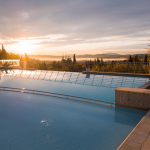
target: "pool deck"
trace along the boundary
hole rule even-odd
[[[150,109],[147,113],[141,120],[128,136],[118,148],[117,150],[150,150]]]

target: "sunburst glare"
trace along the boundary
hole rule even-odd
[[[32,41],[28,40],[19,40],[18,42],[20,43],[16,44],[16,50],[20,53],[24,54],[25,53],[32,53],[35,47],[36,47],[33,43]]]

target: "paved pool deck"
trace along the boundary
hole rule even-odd
[[[141,120],[128,136],[118,148],[117,150],[150,150],[150,109],[147,113]]]

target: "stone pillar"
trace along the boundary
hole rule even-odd
[[[148,111],[150,108],[150,90],[146,89],[132,88],[124,87],[120,87],[116,89],[115,90],[115,106],[117,106],[129,108],[135,109],[144,110]]]

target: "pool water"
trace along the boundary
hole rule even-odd
[[[0,91],[0,120],[0,149],[5,150],[64,150],[116,150],[123,141],[133,129],[140,120],[147,112],[144,111],[135,110],[117,107],[113,107],[91,103],[60,98],[47,96],[24,93],[5,91]],[[46,90],[56,90],[58,87],[58,92],[72,92],[71,88],[74,89],[83,88],[84,91],[88,90],[91,88],[84,89],[87,86],[76,85],[72,85],[76,87],[74,88],[69,84],[57,85],[58,83],[36,80],[16,78],[10,78],[4,77],[1,81],[2,85],[16,86],[17,87],[24,86],[32,88],[42,88]],[[92,88],[102,90],[101,88],[93,87]],[[87,91],[86,95],[90,96],[89,91]],[[81,96],[85,92],[80,92]],[[109,93],[105,93],[105,96],[109,95]],[[97,92],[93,91],[93,94]]]
[[[146,83],[150,79],[146,78],[134,77],[119,76],[103,75],[99,75],[76,73],[72,72],[44,71],[22,71],[14,70],[14,72],[8,72],[8,74],[4,74],[1,78],[0,82],[0,86],[4,86],[20,88],[25,88],[50,92],[54,92],[62,94],[66,94],[70,95],[83,97],[88,98],[97,99],[111,102],[115,102],[115,93],[114,89],[120,87],[120,86],[127,87],[132,87],[137,88],[142,85]]]

